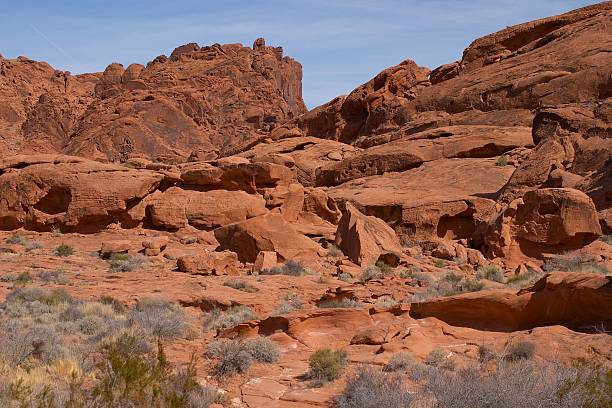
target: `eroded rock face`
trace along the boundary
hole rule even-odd
[[[164,178],[161,173],[147,170],[134,170],[118,165],[104,164],[74,157],[44,155],[24,157],[22,161],[19,157],[5,159],[0,166],[0,228],[5,229],[13,229],[21,227],[42,230],[49,230],[55,226],[68,230],[97,231],[112,223],[122,223],[129,227],[142,220],[141,216],[130,211],[158,187]]]
[[[345,211],[339,222],[336,237],[335,243],[338,248],[354,262],[362,266],[374,265],[380,258],[388,264],[394,266],[398,264],[402,251],[399,240],[393,230],[382,220],[372,216],[366,216],[360,212],[351,204],[347,202]]]
[[[410,315],[417,318],[435,317],[452,325],[499,331],[513,331],[531,329],[538,326],[561,325],[576,328],[584,327],[612,319],[612,277],[596,274],[555,272],[545,276],[531,287],[515,292],[510,290],[502,291],[484,291],[411,304]]]
[[[568,188],[552,189],[529,190],[522,198],[514,202],[499,216],[486,238],[488,249],[498,256],[512,257],[519,254],[540,258],[544,252],[562,252],[583,247],[598,238],[602,234],[598,219],[596,209],[591,199],[585,194],[577,190]]]
[[[228,146],[256,139],[285,120],[306,111],[301,94],[301,64],[283,55],[282,48],[265,46],[265,42],[259,41],[254,48],[233,44],[204,47],[193,44],[178,47],[169,58],[159,57],[145,66],[133,64],[126,69],[119,63],[110,64],[103,73],[74,76],[54,69],[48,65],[23,58],[1,61],[0,98],[4,107],[0,113],[0,128],[8,135],[0,142],[3,152],[59,152],[101,159],[124,160],[133,155],[172,161],[183,161],[194,151],[219,151]]]
[[[462,238],[471,237],[480,222],[486,221],[494,212],[495,198],[497,193],[506,183],[513,171],[513,166],[497,166],[492,159],[443,159],[426,163],[417,168],[399,173],[392,173],[354,180],[329,189],[328,194],[338,202],[351,202],[366,215],[373,215],[384,220],[393,227],[400,239],[406,240],[445,237],[455,237]]]
[[[203,192],[182,189],[178,187],[172,187],[153,198],[148,207],[153,225],[173,230],[177,230],[191,225],[198,229],[211,230],[217,227],[245,220],[266,213],[265,201],[261,196],[248,194],[243,191],[237,191],[215,190]]]

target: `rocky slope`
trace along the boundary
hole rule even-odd
[[[265,335],[281,347],[281,360],[221,381],[202,377],[229,392],[235,406],[328,407],[345,379],[317,388],[305,380],[309,353],[324,346],[348,350],[350,365],[384,365],[399,351],[425,362],[436,347],[461,368],[477,363],[484,346],[502,354],[519,339],[535,344],[537,361],[595,360],[604,367],[612,365],[610,350],[612,250],[612,25],[611,1],[557,16],[515,26],[474,41],[464,52],[462,60],[429,71],[409,60],[386,70],[348,94],[306,113],[300,96],[300,65],[257,39],[252,49],[236,45],[202,47],[190,44],[177,48],[169,58],[158,57],[146,67],[110,65],[103,74],[72,76],[23,58],[2,61],[0,123],[0,184],[0,222],[1,298],[17,286],[18,273],[63,268],[70,280],[69,293],[82,300],[110,293],[123,304],[131,307],[137,299],[158,294],[183,306],[195,323],[191,334],[169,345],[171,359],[185,363],[190,350],[202,354],[212,338],[246,338]],[[234,310],[238,306],[249,307],[252,313],[218,330],[202,330],[202,321]],[[59,258],[55,249],[64,242],[76,251],[68,258]],[[214,362],[204,358],[198,368],[206,374]],[[55,289],[56,284],[41,281],[35,284]],[[116,272],[125,260],[129,273]]]

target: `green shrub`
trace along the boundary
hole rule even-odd
[[[511,361],[525,360],[529,360],[533,358],[535,351],[535,344],[528,341],[518,341],[510,344],[507,348],[504,354],[504,359]]]
[[[434,262],[434,266],[438,268],[442,268],[446,266],[446,261],[445,261],[442,259],[436,259]]]
[[[337,379],[341,377],[347,365],[347,355],[346,351],[338,349],[335,350],[327,348],[315,351],[309,358],[309,370],[307,375],[317,386]]]
[[[29,272],[25,271],[17,274],[14,273],[5,275],[0,277],[0,281],[14,283],[12,284],[19,285],[25,285],[32,282],[33,280]]]
[[[612,234],[608,234],[606,235],[602,235],[600,238],[600,240],[610,245],[612,245]]]
[[[385,261],[379,260],[378,260],[375,265],[381,272],[383,276],[387,276],[393,273],[393,268],[389,265],[384,262]]]
[[[478,278],[497,282],[502,283],[504,282],[504,275],[502,270],[498,266],[494,265],[488,265],[479,269],[477,275]]]
[[[61,244],[55,248],[54,253],[57,256],[63,257],[67,257],[73,255],[74,253],[72,246],[71,246],[64,243]]]
[[[233,306],[224,311],[217,309],[213,309],[206,318],[204,325],[207,330],[221,330],[233,327],[243,322],[255,319],[257,317],[250,307],[243,305]]]
[[[28,237],[25,235],[20,233],[16,233],[7,238],[6,242],[10,244],[15,244],[25,246],[29,241]]]
[[[364,283],[370,281],[370,280],[381,279],[384,277],[383,271],[377,266],[373,265],[366,267],[363,271],[360,278],[360,281]]]
[[[405,380],[399,375],[387,375],[370,367],[360,367],[355,375],[350,377],[342,393],[337,400],[337,408],[406,408],[410,407],[414,399],[413,395],[407,387]]]
[[[508,163],[508,156],[506,155],[502,155],[501,157],[500,155],[496,161],[496,165],[502,167],[507,165]]]
[[[24,287],[22,288],[17,288],[10,292],[6,297],[6,303],[28,303],[37,301],[44,304],[51,305],[56,305],[60,303],[66,303],[71,301],[72,299],[68,293],[63,289],[55,289],[49,291],[39,287]]]
[[[463,277],[460,275],[452,271],[448,271],[444,276],[442,279],[452,284],[457,284],[461,281]]]
[[[100,297],[99,301],[103,304],[110,305],[116,313],[120,314],[124,314],[126,310],[125,305],[113,297],[108,295],[104,295]]]

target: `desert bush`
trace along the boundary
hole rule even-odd
[[[502,167],[507,165],[508,163],[508,156],[506,155],[502,155],[497,158],[496,163],[497,166],[501,166]]]
[[[434,262],[434,266],[438,268],[442,268],[446,266],[446,261],[442,259],[436,259]]]
[[[354,375],[349,378],[345,387],[342,393],[337,400],[337,408],[395,408],[410,407],[414,398],[412,394],[408,389],[404,380],[401,376],[385,374],[371,367],[360,367]]]
[[[337,279],[344,282],[348,282],[352,280],[353,278],[351,275],[345,272],[342,272],[337,275]]]
[[[34,250],[43,248],[43,246],[40,242],[36,241],[29,241],[24,245],[27,252]]]
[[[190,401],[203,401],[208,404],[223,400],[218,396],[213,396],[214,390],[202,387],[197,380],[196,361],[193,357],[186,368],[174,372],[168,361],[161,343],[159,343],[155,353],[142,352],[139,348],[137,339],[132,336],[123,335],[112,343],[105,347],[99,366],[100,375],[98,380],[92,389],[92,406],[113,407],[158,407],[162,408],[187,407],[192,407]]]
[[[252,285],[251,285],[244,280],[240,279],[231,279],[224,282],[223,283],[224,286],[233,288],[234,289],[239,290],[244,292],[253,293],[258,291],[258,289]]]
[[[62,243],[54,249],[54,255],[62,257],[66,257],[70,256],[74,254],[74,250],[72,246]]]
[[[251,355],[255,361],[266,363],[273,363],[278,361],[280,353],[278,345],[273,341],[266,337],[260,336],[256,338],[249,340],[245,342],[246,349]]]
[[[454,276],[449,278],[447,273],[440,281],[432,282],[428,285],[425,291],[415,293],[412,297],[411,302],[422,302],[433,298],[450,296],[458,294],[478,291],[483,289],[484,285],[479,279],[468,278],[464,278],[457,282]]]
[[[525,273],[516,274],[511,276],[506,279],[506,284],[512,287],[522,287],[527,286],[534,283],[543,276],[542,274],[532,269],[528,269]]]
[[[525,360],[529,360],[533,358],[535,351],[535,344],[528,341],[518,341],[510,344],[507,348],[504,354],[504,359],[511,361]]]
[[[226,377],[247,371],[253,361],[253,357],[242,340],[232,340],[223,339],[213,341],[208,345],[207,356],[217,360],[216,364],[213,369],[215,375],[219,377]]]
[[[28,303],[37,302],[49,305],[54,305],[65,302],[70,302],[72,299],[68,293],[63,289],[54,289],[51,291],[38,287],[25,287],[21,288],[17,288],[7,294],[5,304],[18,303]]]
[[[400,352],[393,355],[387,364],[384,366],[383,371],[388,372],[407,372],[414,368],[418,364],[410,353],[406,352]]]
[[[243,305],[233,306],[224,311],[217,309],[212,310],[207,317],[204,323],[204,327],[208,330],[221,330],[233,327],[243,322],[255,319],[256,315],[250,307]]]
[[[121,314],[125,313],[126,309],[124,305],[119,301],[113,297],[108,295],[104,295],[99,298],[100,303],[106,304],[111,306],[115,312],[116,313]]]
[[[329,244],[327,248],[327,252],[328,256],[333,257],[343,257],[344,255],[342,251],[339,248],[332,244]]]
[[[260,271],[260,274],[265,275],[278,275],[299,276],[303,276],[309,273],[301,262],[291,260],[287,260],[281,267],[275,267],[268,269],[264,269]]]
[[[602,235],[600,238],[600,240],[610,245],[612,245],[612,234],[608,234],[606,235]]]
[[[385,296],[378,298],[375,304],[376,307],[383,309],[387,309],[392,308],[400,304],[399,303],[399,302],[394,299],[390,296]]]
[[[352,299],[345,298],[341,299],[326,300],[321,302],[318,306],[320,308],[361,308],[363,305],[359,301]]]
[[[449,357],[447,352],[439,348],[435,348],[426,357],[424,361],[426,365],[447,369],[452,371],[455,367],[455,363],[453,359]]]
[[[468,367],[455,373],[432,367],[425,372],[422,386],[415,395],[415,406],[439,407],[450,408],[480,407],[511,408],[520,407],[533,408],[608,407],[612,401],[611,383],[612,371],[599,368],[578,368],[546,363],[538,363],[523,360],[510,364],[501,364],[494,370],[481,371],[476,367]]]
[[[573,256],[552,258],[546,261],[543,267],[544,271],[548,272],[557,271],[572,272],[595,273],[599,273],[605,275],[609,274],[610,270],[604,265],[587,256],[581,255],[577,255]]]
[[[139,301],[133,309],[128,312],[127,319],[130,324],[140,327],[152,335],[164,340],[171,340],[183,336],[187,327],[186,317],[181,307],[176,304],[161,299],[151,298],[144,298]]]
[[[478,270],[477,275],[478,278],[497,282],[502,283],[504,282],[504,275],[502,270],[498,266],[494,265],[489,265],[482,267]]]
[[[448,271],[443,277],[442,279],[452,284],[457,284],[461,281],[463,277],[460,275],[452,271]]]
[[[25,285],[32,282],[33,280],[29,272],[25,271],[24,272],[18,273],[13,273],[5,275],[0,277],[0,281],[14,283],[12,284],[19,285]]]
[[[381,272],[383,276],[387,276],[393,273],[393,267],[387,264],[382,260],[378,260],[375,265]]]
[[[28,237],[25,235],[20,233],[16,233],[7,238],[6,242],[10,244],[15,244],[25,246],[29,241]]]
[[[140,269],[145,261],[145,257],[140,254],[133,255],[116,253],[116,254],[111,255],[110,262],[109,271],[116,273],[121,272],[129,272]]]
[[[309,370],[307,374],[307,377],[312,380],[314,384],[319,385],[335,380],[341,377],[347,365],[347,354],[345,350],[325,348],[316,351],[309,357]]]
[[[488,347],[484,345],[480,345],[479,347],[478,345],[478,352],[479,362],[482,364],[486,363],[493,360],[497,357],[496,353]]]
[[[61,285],[65,285],[69,283],[69,280],[64,270],[59,269],[54,270],[50,270],[39,272],[38,279],[46,283],[52,283]]]
[[[297,294],[295,293],[289,293],[276,307],[274,311],[272,312],[272,316],[278,316],[285,315],[294,311],[299,310],[303,308],[303,306]]]

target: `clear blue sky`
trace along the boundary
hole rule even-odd
[[[167,1],[145,0],[58,0],[52,1],[0,0],[0,54],[8,58],[24,55],[33,59],[47,61],[55,67],[77,73],[100,71],[111,62],[120,62],[126,66],[133,62],[145,63],[160,54],[168,55],[176,46],[190,42],[206,45],[217,43],[241,43],[251,46],[254,39],[263,35],[268,45],[283,45],[286,54],[300,60],[304,69],[303,92],[306,103],[311,108],[348,92],[380,71],[407,58],[415,60],[418,64],[432,68],[460,58],[463,50],[473,39],[514,24],[571,10],[595,2],[579,0],[311,0],[227,0],[223,1],[189,0]]]

